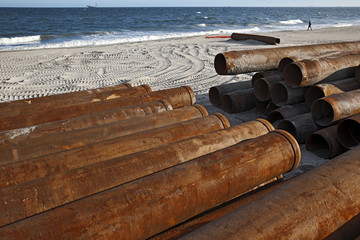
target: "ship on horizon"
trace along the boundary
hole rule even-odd
[[[87,5],[87,8],[97,8],[97,6],[98,8],[97,3],[94,5]]]

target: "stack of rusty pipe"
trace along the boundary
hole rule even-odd
[[[4,131],[0,132],[0,238],[17,239],[21,238],[52,239],[101,237],[106,238],[148,238],[249,191],[263,185],[277,180],[286,172],[296,168],[300,160],[300,150],[296,141],[286,131],[276,131],[266,119],[258,119],[231,127],[225,116],[218,113],[208,115],[206,109],[195,103],[195,96],[189,86],[152,92],[149,86],[140,87],[151,93],[133,93],[133,87],[126,85],[129,89],[114,93],[114,88],[124,88],[118,86],[95,90],[74,93],[5,103],[0,107],[3,111],[2,119],[19,117],[8,112],[12,106],[20,114],[38,114],[40,104],[43,112],[54,111],[55,116],[68,109],[84,109],[74,115],[43,119],[39,115],[19,128],[17,124],[3,126]],[[63,97],[82,98],[78,102],[69,100],[57,105]],[[285,152],[276,162],[272,160],[281,152]],[[258,177],[254,178],[247,173],[256,171]],[[118,222],[117,217],[127,218]],[[234,173],[223,175],[230,170]],[[97,106],[105,106],[99,111]],[[150,215],[154,221],[148,222]],[[251,148],[251,154],[246,153]],[[212,188],[219,189],[219,193]]]

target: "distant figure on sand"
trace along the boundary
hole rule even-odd
[[[312,29],[310,18],[308,22],[308,27],[307,32],[310,28],[311,31]]]

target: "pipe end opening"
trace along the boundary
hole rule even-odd
[[[311,108],[311,112],[315,122],[319,125],[322,126],[330,126],[333,122],[334,116],[334,112],[332,107],[330,103],[329,103],[323,99],[319,99],[315,101],[314,101]]]
[[[284,72],[285,67],[291,63],[295,62],[294,61],[291,57],[286,57],[282,59],[281,59],[279,63],[278,68],[279,72]]]
[[[288,99],[288,93],[286,87],[281,83],[275,83],[272,87],[270,92],[270,96],[272,100],[275,105],[281,106],[285,105]]]
[[[220,99],[220,94],[217,88],[215,87],[211,87],[209,91],[209,99],[211,103],[215,106],[219,106],[221,104]]]
[[[358,145],[360,142],[360,124],[356,120],[350,119],[346,119],[339,124],[337,128],[337,134],[339,142],[346,148],[350,149],[351,148]]]
[[[234,106],[232,98],[228,95],[226,94],[221,97],[221,105],[223,110],[229,113],[232,113],[234,110]]]
[[[305,101],[308,106],[311,107],[313,102],[317,100],[318,99],[325,97],[325,95],[321,88],[317,86],[310,86],[312,87],[308,88],[305,94]]]
[[[314,133],[309,135],[306,141],[306,149],[319,157],[324,158],[329,158],[330,156],[330,146],[326,140],[323,136],[316,133]]]
[[[295,62],[287,65],[284,70],[284,80],[288,85],[292,87],[299,87],[302,81],[303,75],[302,71],[301,66]]]
[[[214,63],[215,69],[217,73],[217,74],[221,75],[225,75],[226,73],[226,61],[225,57],[221,52],[219,55],[218,53],[215,57]]]
[[[254,93],[257,99],[261,101],[265,101],[270,99],[270,86],[268,82],[265,79],[261,78],[257,80],[254,85]]]

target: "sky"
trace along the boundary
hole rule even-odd
[[[343,7],[353,6],[360,7],[360,0],[303,0],[299,1],[289,0],[223,0],[183,0],[179,1],[169,0],[62,0],[58,1],[50,0],[0,0],[0,7],[84,7],[87,5],[94,5],[96,4],[100,7],[157,7],[166,6],[170,7],[214,6],[249,6],[260,7],[264,6],[269,7],[305,7],[314,6],[325,7],[327,6],[332,7],[336,6]]]

